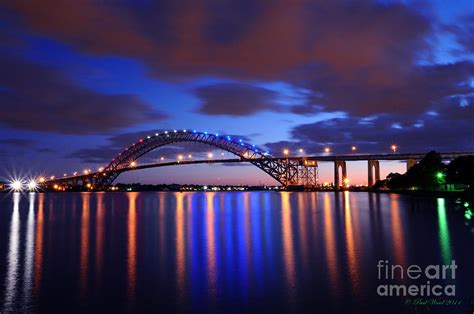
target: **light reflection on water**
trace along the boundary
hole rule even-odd
[[[11,216],[11,220],[9,238],[7,257],[7,271],[5,283],[5,295],[4,308],[5,312],[11,312],[15,310],[14,304],[16,300],[16,296],[18,287],[17,282],[19,279],[18,270],[20,266],[20,254],[19,250],[20,242],[20,226],[19,207],[20,197],[19,193],[14,193],[13,198],[13,212]]]
[[[82,213],[81,217],[80,238],[80,282],[81,298],[85,298],[87,293],[88,274],[89,262],[89,255],[90,251],[89,246],[89,238],[90,232],[89,228],[90,222],[90,193],[82,193]]]
[[[409,311],[402,299],[384,299],[376,295],[376,264],[380,258],[399,265],[449,263],[454,258],[459,266],[458,292],[473,290],[472,275],[472,252],[464,248],[472,243],[473,237],[464,226],[463,216],[455,210],[453,201],[442,199],[412,199],[406,196],[362,193],[309,193],[269,192],[211,193],[126,193],[0,194],[0,248],[1,312],[24,311],[112,311],[247,312],[295,312],[320,310],[343,311],[380,309],[386,312]]]
[[[129,199],[128,214],[128,224],[127,222],[128,230],[128,246],[127,267],[128,281],[127,279],[128,291],[128,300],[131,305],[135,302],[136,284],[136,223],[136,200],[139,193],[133,192],[127,194]]]

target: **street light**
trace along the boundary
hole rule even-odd
[[[35,180],[31,180],[28,184],[29,191],[30,190],[35,190],[37,188],[37,184]]]
[[[184,157],[182,156],[184,155],[178,155],[178,160],[181,161],[182,161]]]
[[[303,148],[300,148],[299,151],[299,153],[303,153],[304,152]]]
[[[17,192],[21,190],[22,188],[22,182],[18,180],[15,180],[11,182],[10,186],[13,191]]]
[[[209,152],[208,154],[208,158],[213,158],[213,153]]]
[[[289,154],[289,150],[288,149],[284,149],[283,152],[284,155],[288,155]]]
[[[135,167],[136,166],[136,162],[134,161],[133,160],[130,164],[131,167]]]
[[[351,149],[353,152],[357,150],[357,147],[356,146],[352,146]]]
[[[396,152],[398,148],[397,145],[393,144],[391,145],[391,149],[393,152],[394,154]]]
[[[325,153],[328,153],[332,150],[328,147],[325,147],[324,150]]]

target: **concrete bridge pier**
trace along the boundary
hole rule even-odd
[[[370,160],[369,158],[368,163],[368,186],[370,187],[374,185],[379,179],[380,181],[380,168],[379,161],[377,160]],[[374,174],[375,171],[375,175]]]
[[[406,161],[407,171],[412,167],[417,164],[417,160],[415,159],[407,159]]]
[[[346,161],[340,160],[336,160],[334,163],[334,184],[336,189],[340,189],[341,184],[343,188],[346,188],[346,184],[345,179],[347,178],[347,174]],[[340,167],[342,171],[342,178],[340,178],[339,173],[339,169]]]

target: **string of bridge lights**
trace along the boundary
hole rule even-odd
[[[396,153],[398,150],[398,146],[394,144],[393,143],[390,147],[390,150],[394,153]],[[284,148],[282,152],[284,156],[290,155],[291,151],[287,148]],[[331,147],[327,146],[323,149],[324,154],[325,153],[331,153],[332,151]],[[351,151],[354,152],[358,151],[358,147],[356,146],[351,146]],[[304,153],[304,149],[302,148],[301,148],[296,151],[298,153]]]

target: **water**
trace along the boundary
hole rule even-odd
[[[377,279],[377,262],[383,260],[406,267],[410,265],[448,264],[454,259],[458,267],[455,278],[431,282],[456,285],[456,296],[440,298],[460,301],[461,305],[418,306],[417,313],[425,312],[456,313],[473,311],[474,279],[473,251],[474,233],[473,225],[464,216],[464,207],[453,200],[430,198],[414,198],[392,194],[346,193],[229,192],[209,193],[98,193],[0,194],[0,312],[166,312],[264,313],[301,312],[379,312],[415,312],[412,302],[417,298],[378,296],[376,288],[385,281]],[[394,279],[391,284],[425,284],[426,280],[408,280]]]

